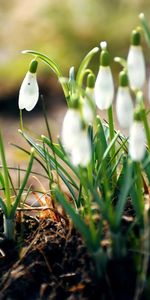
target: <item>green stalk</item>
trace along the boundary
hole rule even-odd
[[[144,203],[143,190],[143,183],[141,171],[141,167],[139,162],[135,162],[135,167],[137,179],[136,180],[137,193],[139,200],[139,205],[141,213],[141,216],[143,216]]]
[[[141,115],[142,119],[146,135],[148,147],[149,152],[150,150],[150,130],[147,118],[146,109],[145,111],[144,103],[142,104]]]
[[[9,177],[8,171],[5,155],[4,148],[1,132],[0,133],[0,154],[1,156],[3,169],[4,175],[4,176],[5,189],[6,201],[7,210],[8,216],[11,210],[11,198],[10,194]]]
[[[20,108],[20,128],[23,132],[23,123],[22,110]]]
[[[108,115],[109,129],[109,134],[110,142],[112,141],[115,135],[114,126],[113,116],[112,105],[111,105],[109,109],[107,111]],[[113,167],[114,167],[116,163],[115,153],[116,153],[115,147],[115,143],[114,143],[111,150],[112,168]],[[116,183],[117,178],[117,174],[115,169],[113,176],[114,183]]]
[[[14,240],[15,238],[15,222],[14,218],[10,219],[12,218],[7,218],[4,214],[3,216],[3,220],[4,234],[6,238],[10,240]]]
[[[17,196],[14,204],[11,210],[11,218],[14,218],[18,204],[19,204],[21,197],[27,182],[29,176],[31,172],[33,162],[34,158],[34,150],[32,147],[31,152],[31,154],[30,159],[27,170],[26,169],[26,173],[21,186],[19,190],[19,192]]]

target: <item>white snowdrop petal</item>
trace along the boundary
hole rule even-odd
[[[107,109],[111,106],[113,100],[114,94],[114,87],[112,75],[111,71],[109,66],[106,67],[102,66],[101,65],[96,79],[94,91],[94,95],[96,104],[98,108],[102,110]]]
[[[134,90],[143,88],[146,78],[146,70],[144,57],[143,53],[142,48],[141,46],[137,46],[131,45],[129,51],[127,59],[127,61],[128,75],[131,88]]]
[[[27,111],[31,111],[35,106],[38,100],[39,96],[39,90],[36,78],[36,73],[32,73],[28,71],[22,83],[19,93],[19,109],[24,109],[24,107]]]
[[[129,89],[128,87],[121,87],[121,85],[118,89],[118,90],[116,98],[116,113],[119,124],[123,129],[127,129],[131,126],[133,119],[133,104],[132,99],[130,94]]]
[[[94,88],[86,87],[86,94],[90,97],[90,101],[91,99],[94,103]]]
[[[146,149],[146,138],[144,129],[142,123],[139,121],[134,121],[130,129],[129,147],[129,153],[133,161],[141,161],[144,157]]]
[[[91,144],[89,138],[87,134],[87,132],[83,131],[82,130],[78,136],[78,141],[74,147],[72,148],[71,155],[71,159],[72,163],[76,166],[79,165],[84,167],[87,166],[91,159]]]
[[[82,125],[81,120],[80,114],[78,110],[76,109],[68,109],[68,110],[64,118],[62,129],[62,141],[66,150],[70,152],[72,149],[72,148],[76,142],[76,139],[78,139],[78,134],[80,133]]]
[[[92,123],[93,123],[94,119],[94,113],[92,109],[92,108],[88,102],[89,101],[85,98],[84,100],[83,98],[82,111],[82,115],[84,120],[87,124]]]

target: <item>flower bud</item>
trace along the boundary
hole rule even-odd
[[[129,81],[131,88],[134,90],[142,89],[144,85],[146,78],[146,70],[144,57],[142,47],[141,48],[140,34],[139,32],[134,30],[132,33],[131,45],[130,46],[128,55],[127,60],[127,65]]]
[[[62,132],[62,142],[64,145],[65,150],[68,152],[70,152],[76,143],[76,139],[78,138],[78,135],[82,128],[82,122],[81,118],[80,113],[77,109],[73,108],[71,108],[67,110],[67,111],[63,121]]]
[[[119,87],[117,92],[116,103],[116,113],[119,124],[123,129],[127,129],[131,126],[133,119],[133,104],[129,89],[128,84],[128,79],[127,75],[125,71],[121,71],[123,72],[120,72],[119,81]]]
[[[86,131],[84,130],[83,130],[79,133],[78,138],[78,140],[72,149],[71,154],[71,159],[72,163],[76,166],[81,165],[79,166],[85,167],[87,166],[91,159],[91,145],[90,140]]]
[[[19,109],[26,109],[27,111],[31,111],[35,106],[38,100],[39,96],[39,90],[36,77],[36,73],[38,62],[35,60],[33,60],[30,65],[29,70],[26,75],[22,83],[19,93]]]
[[[146,138],[145,133],[142,122],[138,114],[137,114],[135,115],[134,116],[134,120],[132,125],[130,129],[129,140],[129,153],[133,161],[141,161],[144,157],[146,150]]]
[[[110,56],[108,51],[106,47],[108,47],[107,46],[106,42],[102,42],[101,45],[102,49],[100,57],[100,66],[98,74],[96,79],[94,91],[94,95],[96,104],[98,108],[102,110],[104,109],[108,109],[111,105],[113,100],[114,94],[114,86],[113,79],[111,71],[109,64],[110,62]]]

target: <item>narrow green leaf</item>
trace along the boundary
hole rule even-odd
[[[149,47],[150,47],[150,29],[148,25],[147,21],[143,13],[142,12],[139,16],[141,23],[145,36],[145,38]]]
[[[133,176],[132,178],[133,170],[133,162],[129,160],[128,161],[125,170],[122,180],[119,196],[115,211],[116,216],[115,217],[115,222],[117,229],[120,224],[124,208],[130,191],[131,187],[133,183]]]
[[[5,154],[3,142],[2,136],[0,131],[0,153],[2,162],[3,170],[3,174],[5,175],[3,175],[5,191],[6,199],[6,203],[7,209],[10,213],[11,207],[11,198],[10,194],[9,177],[9,171],[8,171],[6,159]]]
[[[148,151],[147,150],[144,160],[142,162],[142,167],[144,170],[147,176],[149,183],[150,185],[150,156]]]
[[[96,54],[99,50],[99,48],[98,47],[94,47],[84,58],[81,63],[78,70],[76,78],[76,83],[77,81],[78,86],[82,86],[83,76],[84,78],[84,73],[86,69],[94,54]]]
[[[0,183],[3,190],[5,190],[5,185],[3,176],[1,172],[0,173]]]
[[[52,149],[54,150],[56,155],[70,168],[77,177],[79,177],[79,175],[75,167],[71,164],[66,155],[64,151],[63,152],[59,144],[52,143],[48,138],[42,135],[42,140],[49,146],[52,151]],[[76,186],[75,182],[74,181],[74,186]]]
[[[45,161],[45,154],[41,146],[36,143],[35,142],[35,141],[26,134],[24,132],[20,131],[19,131],[31,146],[34,147],[34,148]],[[67,187],[71,194],[75,202],[77,201],[75,193],[71,185],[67,179],[64,175],[62,171],[61,172],[62,167],[59,163],[59,166],[57,161],[58,173],[59,175]],[[50,162],[52,167],[56,170],[56,167],[54,159],[51,155],[50,158]]]
[[[75,226],[79,231],[83,237],[86,242],[89,249],[92,249],[94,245],[92,244],[92,240],[91,233],[89,229],[88,225],[86,225],[82,219],[79,214],[76,213],[74,208],[69,204],[60,190],[59,191],[57,187],[54,192],[57,200],[62,206],[66,212],[71,218]]]
[[[31,172],[32,167],[34,158],[34,150],[32,147],[31,152],[31,154],[30,159],[27,170],[26,169],[26,173],[23,180],[17,196],[15,201],[12,207],[10,215],[11,218],[14,218],[18,204],[19,204],[22,194],[24,191],[24,189],[26,185],[28,179]]]
[[[98,159],[98,164],[101,163],[102,159],[103,156],[107,148],[107,142],[106,140],[103,126],[99,117],[97,117],[97,132],[95,136],[95,149],[96,159]]]
[[[2,199],[1,197],[0,199],[0,206],[6,218],[7,218],[8,214],[7,213],[7,207],[3,200]]]

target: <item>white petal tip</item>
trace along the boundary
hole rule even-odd
[[[102,41],[100,44],[101,49],[103,50],[107,48],[107,42],[106,41]]]
[[[144,13],[140,13],[139,16],[140,19],[144,19]]]

